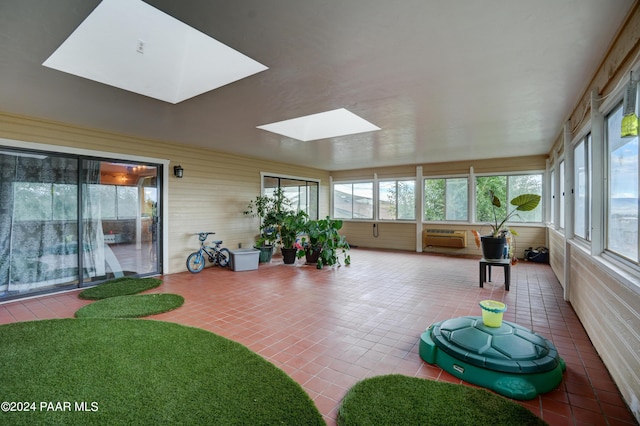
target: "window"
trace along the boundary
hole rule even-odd
[[[408,179],[353,182],[337,182],[333,184],[333,208],[332,217],[336,219],[354,219],[404,221],[452,221],[469,222],[469,177],[453,177],[431,178],[423,178],[423,200],[416,200],[416,179]],[[476,222],[493,222],[493,207],[487,196],[488,189],[492,189],[501,200],[509,200],[521,194],[530,193],[542,195],[543,173],[476,177],[477,197]],[[541,204],[531,212],[522,212],[512,217],[512,222],[542,222],[543,209]],[[422,218],[417,218],[415,212],[418,201],[423,203],[424,213]]]
[[[494,222],[494,212],[492,203],[487,194],[490,189],[501,200],[502,204],[500,208],[496,210],[498,217],[503,217],[507,215],[507,208],[511,212],[513,208],[509,203],[510,200],[519,195],[527,193],[542,195],[542,174],[530,174],[526,175],[494,176],[476,177],[476,222]],[[542,222],[542,203],[533,210],[526,212],[521,212],[511,217],[510,222]]]
[[[550,213],[549,222],[551,223],[555,223],[555,204],[556,200],[555,179],[555,170],[551,170],[549,174],[550,178],[550,189],[551,193],[550,202],[551,202],[550,209]]]
[[[574,231],[575,235],[584,239],[590,240],[590,224],[591,172],[591,135],[588,135],[575,146],[574,151]]]
[[[620,255],[638,264],[638,218],[639,214],[638,197],[639,166],[638,161],[638,137],[621,138],[620,133],[622,117],[622,107],[620,106],[608,116],[606,128],[607,132],[608,170],[608,179],[607,222],[607,239],[606,248],[610,251]]]
[[[275,189],[280,188],[284,191],[285,196],[291,201],[291,206],[297,211],[303,211],[307,213],[310,219],[317,220],[319,213],[319,182],[302,178],[298,179],[296,178],[272,176],[263,176],[263,181],[264,195],[269,196],[273,195]]]
[[[15,220],[19,221],[40,220],[71,220],[77,217],[77,189],[75,185],[51,183],[21,182],[14,182],[14,202]],[[129,219],[137,217],[139,208],[138,193],[138,188],[125,186],[89,184],[92,192],[98,195],[100,203],[93,206],[93,210],[85,210],[85,218],[120,219]]]
[[[396,180],[392,181],[383,181],[379,182],[379,190],[378,211],[380,220],[415,220],[415,180]]]
[[[333,186],[333,218],[338,219],[373,219],[373,182],[345,183],[335,183]]]
[[[559,163],[559,183],[560,187],[559,194],[560,198],[559,201],[559,227],[564,230],[565,226],[565,219],[564,215],[565,209],[565,164],[564,160]]]
[[[424,221],[468,221],[468,178],[428,178],[424,180]]]

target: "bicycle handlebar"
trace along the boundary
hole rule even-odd
[[[209,235],[215,234],[215,232],[199,232],[194,234],[194,235],[198,235],[200,241],[203,242],[206,240]]]

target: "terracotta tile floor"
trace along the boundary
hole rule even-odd
[[[570,305],[563,300],[561,287],[548,265],[521,262],[512,269],[511,291],[505,293],[502,268],[494,268],[493,281],[478,288],[478,260],[413,253],[353,249],[351,255],[353,264],[348,267],[318,270],[299,261],[295,266],[283,265],[279,257],[255,271],[236,272],[215,267],[194,275],[187,272],[165,276],[163,284],[155,292],[177,293],[185,297],[185,305],[174,311],[151,317],[205,329],[242,343],[284,370],[307,391],[329,424],[334,424],[338,405],[348,389],[358,381],[371,376],[394,373],[456,383],[462,382],[437,367],[423,362],[418,353],[419,336],[432,323],[457,316],[480,315],[479,300],[490,299],[504,301],[509,307],[503,318],[531,329],[552,341],[567,365],[563,381],[557,390],[520,403],[552,425],[623,425],[636,424]],[[87,303],[78,299],[76,291],[0,304],[0,324],[28,320],[71,317],[77,309]]]

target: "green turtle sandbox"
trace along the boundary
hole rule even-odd
[[[449,373],[467,382],[490,389],[499,394],[518,400],[529,400],[539,394],[551,391],[559,385],[566,367],[553,344],[546,339],[530,330],[513,323],[503,321],[501,327],[487,327],[481,317],[465,316],[446,320],[432,325],[422,334],[419,346],[420,357],[429,364],[436,364]]]

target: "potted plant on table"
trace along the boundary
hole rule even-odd
[[[481,236],[476,230],[472,230],[478,248],[482,247],[483,257],[490,261],[505,259],[504,250],[510,239],[508,258],[515,264],[517,261],[513,250],[514,236],[517,236],[517,232],[506,225],[507,221],[514,216],[517,216],[519,212],[533,211],[538,205],[542,196],[535,194],[522,194],[512,199],[510,203],[514,207],[510,212],[507,205],[504,217],[498,216],[499,210],[503,205],[493,190],[488,190],[488,194],[493,210],[493,222],[490,223],[491,229],[491,235]]]
[[[305,253],[299,252],[298,256],[306,255],[307,259],[307,263],[311,264],[315,263],[317,268],[320,269],[325,265],[331,266],[340,265],[339,255],[342,254],[346,265],[350,264],[350,257],[347,252],[351,248],[343,235],[340,235],[338,231],[342,228],[343,222],[340,220],[329,219],[328,215],[325,219],[308,221],[305,227],[306,237],[302,239],[302,245]]]

